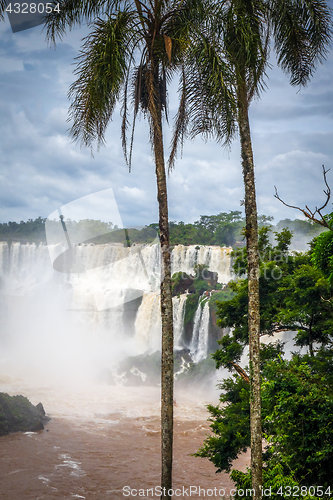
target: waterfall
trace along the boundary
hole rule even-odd
[[[161,327],[160,302],[160,296],[158,292],[152,292],[143,296],[142,302],[138,310],[135,325],[135,337],[136,343],[140,352],[144,352],[149,348],[160,349]]]
[[[201,300],[199,300],[194,319],[194,324],[193,328],[192,337],[190,348],[190,352],[193,354],[195,353],[197,348],[199,335],[200,322],[202,314],[202,305],[200,301]]]
[[[73,246],[72,261],[69,267],[63,258],[65,248],[60,245],[28,244],[0,242],[0,342],[8,341],[18,346],[24,357],[24,351],[29,345],[37,351],[46,339],[49,346],[49,360],[54,352],[63,352],[64,345],[68,357],[79,357],[79,351],[85,349],[84,363],[88,363],[96,350],[96,363],[101,352],[106,360],[128,353],[134,354],[160,348],[161,334],[160,301],[159,293],[160,281],[160,250],[158,245],[135,244],[128,248],[118,244],[80,244]],[[171,253],[172,273],[182,271],[193,275],[195,264],[206,264],[209,270],[218,273],[218,281],[224,283],[230,280],[231,261],[229,248],[214,246],[190,246],[176,245]],[[209,310],[207,305],[199,304],[196,314],[191,349],[198,361],[207,355]],[[175,347],[183,347],[186,294],[173,298]]]
[[[193,274],[195,265],[199,264],[208,266],[208,270],[214,272],[218,272],[218,283],[228,283],[231,278],[231,258],[230,254],[232,249],[228,247],[212,246],[198,246],[192,245],[188,246],[180,245],[176,245],[173,250],[171,256],[172,274],[182,271],[188,274]]]
[[[174,337],[174,343],[175,347],[182,347],[182,339],[184,331],[184,322],[186,303],[187,294],[183,294],[178,297],[173,297],[173,315]]]
[[[160,253],[158,245],[133,245],[129,248],[114,244],[82,244],[73,246],[74,257],[76,266],[81,272],[70,273],[70,267],[67,273],[60,267],[63,272],[57,275],[65,275],[67,280],[75,286],[84,290],[88,288],[92,294],[95,290],[98,309],[104,309],[106,305],[114,307],[115,297],[108,301],[108,291],[113,290],[138,290],[149,292],[159,290],[160,278]],[[54,262],[63,253],[64,249],[61,245],[42,245],[13,243],[9,246],[6,242],[0,242],[0,276],[7,281],[6,292],[24,295],[43,282],[50,280],[54,274],[50,259]],[[218,282],[227,283],[231,277],[231,267],[230,248],[215,246],[190,246],[176,245],[172,251],[171,258],[172,274],[182,271],[188,274],[194,273],[194,265],[199,264],[206,264],[209,270],[218,273]],[[56,265],[54,269],[59,270]]]
[[[162,326],[161,328],[160,305],[160,296],[158,292],[152,292],[143,296],[143,299],[138,311],[135,323],[135,339],[139,350],[143,352],[149,348],[160,349],[161,336]],[[183,347],[182,342],[182,338],[184,330],[184,321],[186,301],[187,294],[184,294],[179,297],[173,297],[173,314],[174,336],[174,343],[175,347]]]
[[[198,342],[197,349],[194,357],[194,361],[197,362],[207,357],[208,349],[209,319],[210,313],[208,299],[203,308],[199,329]]]
[[[193,330],[192,339],[190,347],[190,351],[194,362],[198,362],[206,358],[208,350],[209,330],[209,319],[210,313],[209,308],[209,304],[208,300],[204,301],[200,300],[195,314]]]

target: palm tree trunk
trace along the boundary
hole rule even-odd
[[[162,349],[161,372],[161,421],[162,453],[162,468],[161,485],[163,492],[161,498],[164,500],[172,499],[168,492],[172,487],[172,465],[173,443],[173,327],[172,293],[171,282],[171,261],[170,256],[169,233],[167,191],[165,167],[162,128],[161,108],[158,103],[151,115],[152,119],[152,127],[157,183],[157,197],[159,205],[159,219],[160,241],[162,256],[161,306],[162,330]]]
[[[260,366],[260,321],[259,298],[259,260],[257,212],[253,155],[248,113],[248,107],[247,88],[245,83],[240,83],[237,90],[238,108],[238,121],[240,137],[242,163],[245,193],[246,236],[248,260],[248,321],[250,365],[250,419],[251,441],[251,462],[252,486],[255,490],[255,500],[261,500],[262,496],[262,444]]]

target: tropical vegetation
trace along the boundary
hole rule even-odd
[[[216,215],[200,216],[199,220],[193,223],[170,221],[169,226],[170,242],[172,246],[177,244],[188,245],[214,245],[235,247],[244,245],[244,235],[245,219],[239,211],[230,211],[229,213],[223,212]],[[155,241],[159,230],[158,223],[151,223],[141,228],[137,227],[127,227],[127,237],[124,229],[120,229],[111,222],[105,222],[98,220],[88,219],[76,221],[68,219],[64,221],[71,233],[75,235],[75,240],[79,242],[82,233],[81,243],[87,242],[84,235],[89,234],[91,243],[98,244],[120,242],[124,244],[141,243],[151,243]],[[46,243],[45,228],[45,218],[40,217],[25,221],[0,223],[0,240],[42,243]],[[313,237],[318,235],[325,229],[309,221],[296,219],[297,220],[283,219],[273,226],[271,216],[258,215],[258,227],[269,224],[273,230],[278,232],[285,228],[290,229],[294,235],[294,240],[301,240],[303,245],[310,242]]]
[[[261,251],[260,270],[260,328],[264,343],[261,344],[262,427],[266,445],[263,455],[263,488],[271,498],[287,498],[298,494],[306,498],[333,498],[330,464],[333,458],[333,397],[332,386],[333,328],[333,289],[329,279],[316,265],[315,256],[319,242],[329,231],[314,239],[311,249],[305,253],[290,252],[289,247],[292,235],[288,229],[276,234],[276,245],[270,245],[268,238],[269,228],[263,227],[259,233],[259,247]],[[217,367],[223,366],[233,372],[233,376],[220,383],[221,393],[219,406],[209,406],[212,433],[196,455],[209,458],[219,471],[230,472],[234,460],[251,445],[250,434],[250,397],[249,370],[244,364],[244,351],[249,342],[249,335],[246,315],[248,304],[247,297],[248,291],[246,274],[247,262],[246,250],[235,251],[234,270],[240,277],[229,285],[234,293],[233,297],[218,304],[219,325],[233,329],[219,341],[220,347],[213,356]],[[251,471],[243,472],[234,470],[230,473],[238,488],[237,499],[242,496],[242,490],[251,489]],[[294,331],[295,348],[303,349],[296,352],[284,351],[283,342],[270,339],[271,335],[286,331]]]

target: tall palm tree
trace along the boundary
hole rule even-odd
[[[77,79],[69,89],[71,128],[72,139],[90,147],[95,140],[102,145],[105,132],[118,101],[122,104],[121,111],[122,118],[121,135],[125,158],[130,170],[131,166],[135,122],[138,112],[142,112],[148,119],[157,180],[157,196],[159,207],[160,242],[163,262],[161,290],[162,344],[161,422],[162,430],[162,478],[161,483],[163,490],[162,498],[170,498],[168,491],[172,486],[173,400],[173,325],[167,192],[162,123],[167,114],[167,85],[177,71],[180,76],[180,99],[168,167],[173,167],[179,141],[184,139],[186,127],[191,116],[197,127],[201,119],[200,114],[193,116],[196,106],[192,99],[190,110],[187,106],[188,95],[185,86],[186,66],[184,62],[186,54],[193,41],[200,38],[200,26],[206,15],[205,1],[197,0],[124,0],[55,0],[59,5],[58,12],[51,13],[45,19],[47,38],[52,44],[68,30],[85,21],[90,22],[91,33],[85,39],[78,58],[75,72]],[[223,116],[223,132],[227,141],[231,132],[228,117],[233,115],[228,108],[233,105],[229,98],[219,102],[219,117]],[[129,142],[127,136],[130,105],[133,105],[133,120]],[[226,85],[222,85],[222,92],[228,93]],[[212,113],[207,112],[207,121]]]
[[[200,133],[213,134],[220,140],[225,139],[225,131],[222,125],[226,116],[217,117],[220,107],[219,100],[229,99],[237,106],[229,106],[228,111],[234,114],[228,117],[229,136],[238,128],[240,139],[242,164],[245,193],[246,234],[248,263],[248,318],[251,394],[250,402],[251,420],[251,456],[252,486],[256,492],[256,498],[261,499],[262,475],[262,451],[259,342],[260,336],[259,291],[259,260],[257,214],[253,153],[249,120],[249,106],[255,96],[259,96],[264,87],[270,47],[274,47],[278,63],[284,72],[290,75],[290,83],[294,86],[304,86],[309,82],[318,62],[322,62],[325,58],[332,35],[331,11],[325,0],[212,0],[215,13],[210,19],[212,24],[206,24],[207,43],[193,45],[191,49],[191,58],[193,63],[186,75],[184,86],[189,96],[188,107],[194,107],[200,114],[200,108],[205,110],[201,124],[197,122],[191,129],[192,134]],[[209,72],[206,67],[213,64],[221,70],[220,77],[217,71]],[[226,95],[225,77],[231,85],[231,93],[229,84]],[[205,120],[208,108],[211,114],[209,121]]]

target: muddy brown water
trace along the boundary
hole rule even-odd
[[[129,388],[97,386],[78,389],[64,387],[34,387],[24,382],[12,381],[1,384],[1,390],[12,394],[23,393],[35,404],[42,400],[47,412],[52,418],[43,431],[32,433],[17,433],[0,437],[0,500],[98,499],[159,498],[160,472],[161,465],[160,452],[159,388]],[[211,498],[220,499],[223,492],[228,496],[233,484],[226,473],[216,474],[214,465],[207,460],[191,456],[198,449],[209,432],[208,415],[202,395],[190,395],[177,392],[174,427],[174,459],[173,480],[174,498]],[[237,468],[244,470],[249,463],[249,457],[247,453],[238,459]]]

